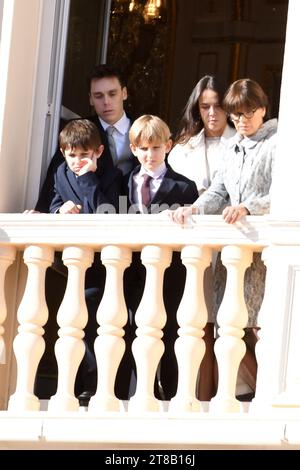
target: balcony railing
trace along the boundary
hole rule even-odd
[[[14,380],[13,367],[7,367],[2,384],[2,404],[8,394],[7,411],[1,412],[0,420],[12,415],[26,419],[24,412],[40,410],[40,401],[34,394],[34,385],[38,366],[45,348],[44,327],[48,319],[48,311],[45,296],[45,271],[53,262],[55,251],[62,251],[62,259],[68,270],[67,287],[57,315],[59,328],[55,351],[58,368],[58,384],[56,393],[49,399],[47,416],[65,416],[65,411],[79,413],[79,403],[74,394],[75,377],[84,353],[83,330],[87,321],[87,312],[84,295],[85,270],[91,265],[95,252],[101,252],[101,258],[106,270],[105,290],[97,313],[99,326],[95,349],[98,366],[98,388],[85,413],[90,417],[124,415],[123,407],[114,394],[115,376],[124,351],[124,326],[127,321],[127,311],[123,293],[123,272],[130,265],[132,251],[140,251],[142,262],[146,268],[146,281],[143,296],[136,314],[137,331],[133,351],[137,367],[137,387],[135,395],[130,399],[126,417],[145,417],[145,411],[161,416],[161,405],[154,395],[154,378],[163,350],[163,328],[166,321],[162,290],[164,272],[171,262],[172,251],[181,251],[181,258],[187,272],[184,292],[177,314],[179,328],[175,348],[179,371],[177,392],[163,412],[164,416],[174,419],[189,415],[203,420],[203,408],[195,393],[198,370],[205,351],[203,338],[207,315],[203,289],[203,275],[211,260],[213,250],[222,251],[222,261],[227,269],[226,287],[218,318],[220,335],[216,342],[219,376],[218,392],[209,405],[207,416],[230,412],[245,414],[245,409],[235,397],[235,391],[238,367],[245,351],[243,336],[247,320],[247,314],[243,291],[244,270],[251,264],[253,252],[262,251],[270,244],[270,227],[265,217],[249,217],[233,225],[225,224],[219,216],[197,216],[183,228],[172,223],[163,215],[91,215],[1,214],[0,219],[0,287],[2,291],[0,315],[0,357],[11,357],[11,343],[4,329],[11,332],[16,310],[18,325],[16,334],[12,334],[14,355],[16,359],[15,392],[10,393]],[[16,269],[8,284],[4,274],[13,262]],[[25,280],[19,275],[23,263],[27,264],[28,272]],[[17,297],[21,290],[20,300],[15,307],[11,297]],[[17,255],[23,251],[23,260]]]

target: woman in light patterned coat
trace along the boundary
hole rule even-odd
[[[178,209],[170,212],[170,217],[177,223],[184,223],[187,217],[193,214],[216,214],[227,204],[222,211],[223,220],[228,223],[234,223],[246,215],[262,215],[269,212],[270,204],[270,191],[272,180],[272,172],[276,148],[277,119],[272,119],[265,122],[268,104],[268,98],[258,83],[248,78],[238,80],[231,85],[225,95],[223,103],[224,108],[229,115],[235,126],[237,134],[229,140],[221,165],[208,190],[199,197],[192,206]],[[255,389],[256,363],[254,351],[254,347],[256,340],[256,320],[263,296],[264,291],[265,269],[259,253],[254,253],[253,262],[246,272],[244,286],[246,303],[249,315],[248,327],[245,336],[248,348],[243,362],[251,388]],[[220,272],[216,273],[214,308],[216,313],[222,299],[224,290],[226,272],[224,267],[223,275],[219,265]]]

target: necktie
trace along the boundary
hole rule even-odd
[[[108,126],[106,130],[107,134],[109,147],[111,155],[114,164],[115,166],[118,160],[118,159],[115,141],[113,137],[115,130],[114,126]]]
[[[149,204],[151,200],[150,187],[150,182],[152,178],[150,175],[146,174],[143,175],[144,179],[141,188],[142,204],[147,207],[148,207]]]

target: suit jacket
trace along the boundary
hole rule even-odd
[[[167,167],[167,171],[158,190],[149,204],[148,209],[148,213],[158,213],[177,204],[179,206],[187,204],[192,204],[198,197],[198,191],[195,182],[180,174],[175,172],[168,164]],[[125,181],[125,188],[128,198],[129,205],[133,205],[133,176],[137,174],[140,169],[140,164],[129,175],[124,177]]]
[[[36,205],[35,210],[42,212],[50,212],[50,204],[54,196],[54,180],[58,167],[65,161],[63,156],[59,149],[58,149],[54,155],[49,165],[45,180],[40,191],[39,197]],[[114,167],[109,147],[106,133],[103,128],[97,115],[86,118],[96,125],[99,131],[104,148],[103,154],[101,155],[101,159],[97,159],[99,165],[101,160],[101,166],[110,169]],[[138,162],[136,158],[132,154],[129,158],[118,161],[117,167],[120,168],[123,174],[131,172]]]
[[[50,212],[56,212],[62,204],[70,200],[82,206],[81,213],[104,213],[104,211],[109,209],[106,205],[111,204],[118,212],[118,204],[122,181],[122,174],[120,170],[116,168],[98,167],[97,172],[88,172],[85,174],[77,177],[69,168],[65,161],[58,168],[54,178],[54,196],[50,204]]]

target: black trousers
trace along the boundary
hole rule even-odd
[[[185,269],[181,262],[179,252],[174,252],[171,265],[166,269],[164,277],[163,295],[167,316],[166,324],[163,330],[163,338],[165,350],[161,360],[154,388],[155,396],[160,399],[169,400],[177,393],[178,368],[174,348],[178,327],[176,316],[177,310],[183,294],[186,274]],[[140,260],[140,253],[134,252],[131,266],[124,272],[124,293],[128,314],[128,320],[124,328],[126,348],[117,373],[115,385],[115,394],[119,399],[128,400],[135,390],[134,381],[136,374],[135,362],[132,352],[132,343],[135,337],[136,327],[134,317],[143,294],[146,275],[146,271]],[[86,352],[78,371],[74,393],[79,394],[83,391],[95,392],[97,383],[97,368],[94,350],[94,344],[99,326],[96,320],[96,313],[104,291],[105,281],[105,269],[100,263],[94,263],[95,265],[87,271],[85,296],[88,310],[88,321],[85,331],[85,338]]]
[[[95,393],[97,385],[97,366],[94,349],[94,343],[97,336],[97,330],[99,326],[96,319],[97,310],[104,292],[106,273],[105,268],[100,261],[100,257],[96,253],[93,266],[87,270],[86,279],[85,297],[88,313],[88,321],[85,330],[85,335],[84,339],[86,350],[77,374],[75,386],[75,395],[79,395],[84,391]],[[124,338],[126,345],[126,349],[119,367],[116,378],[115,387],[115,394],[119,399],[128,400],[129,396],[130,382],[135,369],[135,364],[131,350],[131,346],[135,335],[135,326],[129,320],[125,326],[125,334]],[[133,316],[129,316],[132,321]]]

